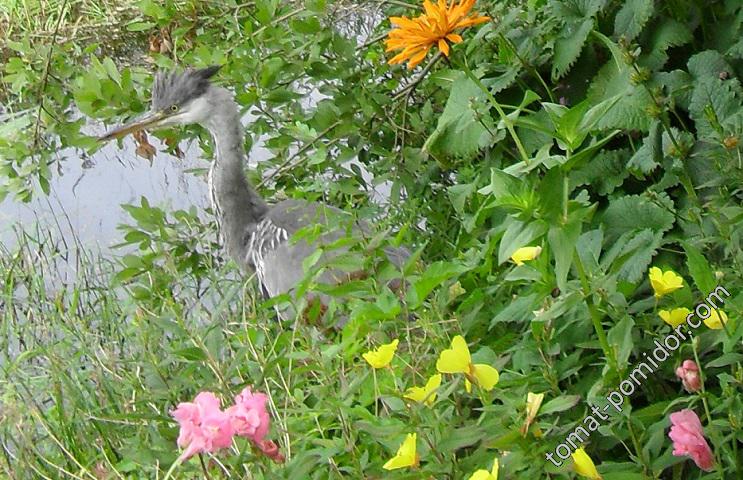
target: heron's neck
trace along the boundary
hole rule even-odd
[[[250,184],[245,175],[246,155],[243,144],[243,129],[236,104],[227,90],[215,88],[212,97],[217,105],[214,111],[219,112],[212,116],[205,122],[214,139],[215,147],[215,155],[209,174],[209,180],[212,204],[228,254],[239,262],[244,255],[244,238],[247,227],[260,221],[268,209],[266,204]]]

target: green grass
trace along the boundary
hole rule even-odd
[[[114,20],[126,11],[131,13],[132,9],[130,3],[117,0],[92,1],[88,0],[1,0],[0,5],[0,26],[5,25],[6,34],[11,37],[18,33],[29,32],[38,38],[51,37],[55,31],[62,36],[75,36],[76,30],[81,29],[109,27],[115,25]]]
[[[268,477],[303,478],[325,449],[349,450],[349,460],[361,470],[363,453],[354,449],[358,432],[350,430],[350,408],[361,391],[367,398],[389,383],[359,365],[359,352],[367,349],[354,338],[345,342],[333,330],[320,330],[301,321],[279,324],[269,308],[256,308],[253,288],[230,267],[212,266],[198,284],[191,275],[170,276],[167,288],[157,291],[158,279],[145,278],[131,287],[123,287],[112,280],[118,264],[104,258],[85,257],[70,265],[64,260],[84,251],[69,252],[47,232],[42,237],[24,235],[17,246],[0,254],[0,276],[3,280],[2,356],[0,374],[3,452],[0,470],[12,478],[127,478],[153,478],[179,455],[175,446],[176,426],[167,413],[180,401],[188,401],[200,390],[217,391],[227,403],[246,384],[269,394],[273,425],[270,437],[277,441],[294,466],[285,472],[250,454],[245,444],[237,444],[229,471],[233,478],[264,478],[253,462],[264,464]],[[436,338],[434,326],[421,319],[415,324],[391,323],[384,329],[398,332],[415,360],[432,355],[431,343],[418,343],[417,337]],[[429,366],[413,360],[404,369],[420,379]],[[77,272],[70,283],[60,284],[57,276]],[[199,472],[197,462],[181,467],[181,472]],[[372,410],[389,413],[389,405],[380,401]],[[330,458],[326,467],[341,477],[342,473]],[[296,462],[296,455],[309,456],[305,462]]]

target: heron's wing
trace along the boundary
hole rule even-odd
[[[371,229],[363,222],[354,221],[353,216],[339,209],[322,204],[298,200],[285,200],[271,207],[261,223],[267,223],[263,228],[279,240],[271,245],[263,257],[263,272],[258,276],[270,297],[289,291],[305,277],[303,262],[320,247],[331,244],[349,233],[353,235],[366,235]],[[389,247],[384,250],[390,260],[400,267],[409,255],[408,250]],[[344,281],[349,276],[345,273],[326,270],[319,281],[332,284]],[[291,237],[300,230],[313,225],[322,226],[320,234],[310,233],[304,238],[292,242]],[[334,248],[325,251],[319,262],[325,262],[334,256],[344,252],[347,248]]]
[[[320,246],[330,244],[345,235],[345,229],[331,227],[341,224],[344,218],[348,222],[352,217],[341,210],[326,205],[299,200],[286,200],[272,206],[259,224],[255,225],[248,235],[248,262],[256,271],[259,281],[267,296],[272,297],[289,291],[304,278],[303,261],[315,252]],[[318,224],[322,227],[320,235],[309,234],[304,238],[295,241],[291,238],[300,230]],[[333,278],[322,280],[333,283]]]

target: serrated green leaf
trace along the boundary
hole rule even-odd
[[[627,159],[630,153],[624,149],[622,150],[607,150],[599,152],[594,158],[588,161],[578,169],[571,172],[570,179],[570,187],[571,191],[575,188],[582,185],[591,185],[599,195],[607,195],[613,192],[616,188],[620,186],[629,175],[627,168]]]
[[[615,104],[609,109],[597,123],[596,128],[601,129],[612,129],[617,128],[647,131],[650,125],[650,118],[647,113],[647,107],[653,105],[652,98],[642,86],[636,86],[631,83],[629,70],[623,67],[619,68],[615,62],[609,62],[602,68],[593,80],[588,93],[589,97],[595,104],[616,96],[620,97]]]
[[[647,196],[635,195],[630,195],[618,198],[611,203],[603,215],[603,224],[606,230],[605,244],[611,244],[619,238],[624,233],[640,229],[648,228],[655,232],[665,232],[673,226],[675,219],[673,201],[664,194],[658,196],[656,201],[651,201]]]
[[[552,78],[556,80],[562,77],[567,73],[578,58],[594,25],[594,21],[591,17],[577,24],[570,24],[566,25],[563,36],[555,42],[555,53],[553,59]]]
[[[628,169],[641,173],[637,176],[644,176],[649,174],[657,168],[662,160],[661,124],[659,120],[655,120],[651,126],[648,134],[643,140],[643,144],[635,153],[629,161],[627,165]]]
[[[693,38],[690,30],[687,26],[672,19],[666,19],[656,26],[653,26],[646,54],[641,57],[640,62],[642,65],[652,70],[657,70],[664,66],[668,59],[667,51],[669,48],[684,45],[690,42]]]
[[[627,232],[614,243],[602,260],[603,264],[615,271],[618,280],[636,284],[640,282],[644,277],[650,264],[658,249],[663,244],[663,237],[662,232],[654,232],[650,229],[644,229],[638,232]]]
[[[497,138],[490,132],[495,132],[495,124],[488,111],[486,98],[481,89],[471,80],[464,75],[460,75],[452,84],[449,97],[443,112],[438,120],[436,128],[424,144],[423,149],[432,153],[449,157],[470,158],[477,154],[481,149],[492,144]]]
[[[615,18],[615,29],[614,33],[615,37],[623,37],[628,40],[632,40],[639,35],[645,25],[652,16],[654,9],[654,0],[626,0],[617,14]]]

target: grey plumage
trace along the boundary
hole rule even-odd
[[[197,70],[191,69],[181,73],[173,71],[171,72],[159,72],[155,77],[153,84],[152,106],[154,110],[161,110],[169,108],[174,105],[181,106],[204,94],[210,85],[209,79],[219,70],[219,66],[211,66],[206,68]]]
[[[349,215],[334,207],[302,200],[288,200],[269,206],[257,193],[247,180],[244,173],[247,158],[243,145],[243,130],[238,109],[230,92],[209,82],[219,67],[209,67],[204,69],[156,75],[153,92],[152,112],[143,119],[110,132],[101,139],[119,138],[136,130],[182,124],[197,123],[208,129],[214,139],[215,155],[209,173],[209,190],[222,242],[228,254],[246,271],[254,271],[264,294],[273,297],[290,291],[304,278],[303,261],[317,250],[334,242],[347,234],[344,225],[348,224]],[[307,226],[321,224],[323,233],[311,241],[304,239],[292,242],[291,238],[299,230]],[[323,283],[336,284],[348,278],[348,273],[325,269],[319,279]],[[385,251],[392,262],[400,266],[409,255],[405,248],[390,248]],[[351,235],[359,237],[370,231],[366,224],[356,222],[351,229]],[[324,262],[346,250],[346,248],[324,250],[319,262]]]

